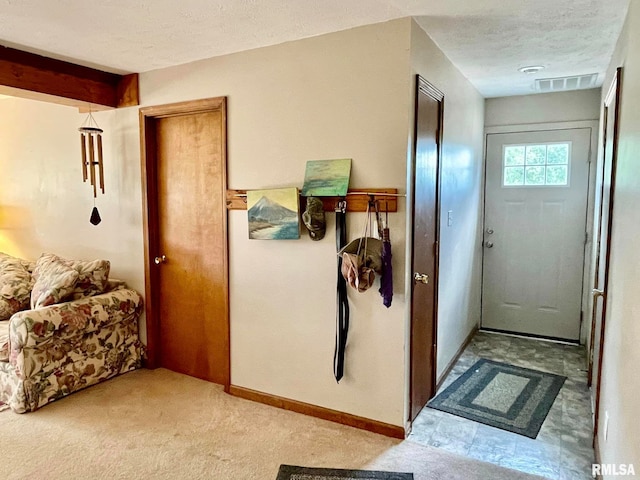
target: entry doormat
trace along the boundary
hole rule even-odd
[[[276,480],[332,480],[336,479],[347,480],[413,480],[413,473],[402,473],[378,471],[352,470],[300,467],[302,466],[281,465]]]
[[[532,438],[536,437],[552,405],[564,382],[566,377],[492,361],[485,359],[481,359],[442,392],[429,402],[427,406],[475,421]]]

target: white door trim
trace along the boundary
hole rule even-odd
[[[589,161],[592,167],[589,173],[587,204],[587,220],[586,224],[587,242],[585,246],[585,252],[591,252],[593,244],[593,223],[595,192],[596,170],[595,166],[598,159],[598,143],[601,135],[600,126],[600,120],[577,120],[579,121],[556,122],[529,124],[503,125],[486,127],[484,133],[483,160],[483,185],[485,184],[487,155],[487,136],[491,134],[529,132],[544,130],[560,130],[582,128],[591,128],[591,142],[589,154]],[[590,281],[593,276],[593,267],[591,255],[585,254],[584,259],[584,264],[582,305],[583,319],[580,335],[580,343],[584,345],[588,341],[591,327]],[[485,192],[483,186],[482,197],[483,205],[485,200]],[[483,231],[485,221],[483,208]]]

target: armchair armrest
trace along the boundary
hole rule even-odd
[[[9,324],[10,354],[9,363],[0,362],[0,400],[19,413],[34,410],[47,403],[79,390],[117,375],[140,367],[143,347],[138,337],[138,319],[142,310],[142,300],[138,292],[116,284],[117,289],[101,294],[33,310],[18,312],[11,317]]]
[[[22,349],[35,346],[50,338],[55,337],[60,339],[69,338],[94,332],[113,324],[140,314],[142,307],[142,299],[138,293],[130,289],[118,289],[101,294],[33,310],[22,311],[15,314],[11,317],[9,330],[10,335],[11,362]]]

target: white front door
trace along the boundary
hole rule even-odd
[[[580,335],[581,304],[589,169],[589,159],[591,128],[493,134],[487,135],[483,272],[482,328],[577,341]]]

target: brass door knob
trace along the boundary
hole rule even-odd
[[[166,261],[166,256],[164,255],[160,256],[156,256],[154,260],[154,262],[156,265],[160,265],[161,263],[165,263]]]
[[[414,284],[420,283],[424,284],[428,284],[429,282],[429,276],[426,274],[422,274],[418,272],[414,272]]]

